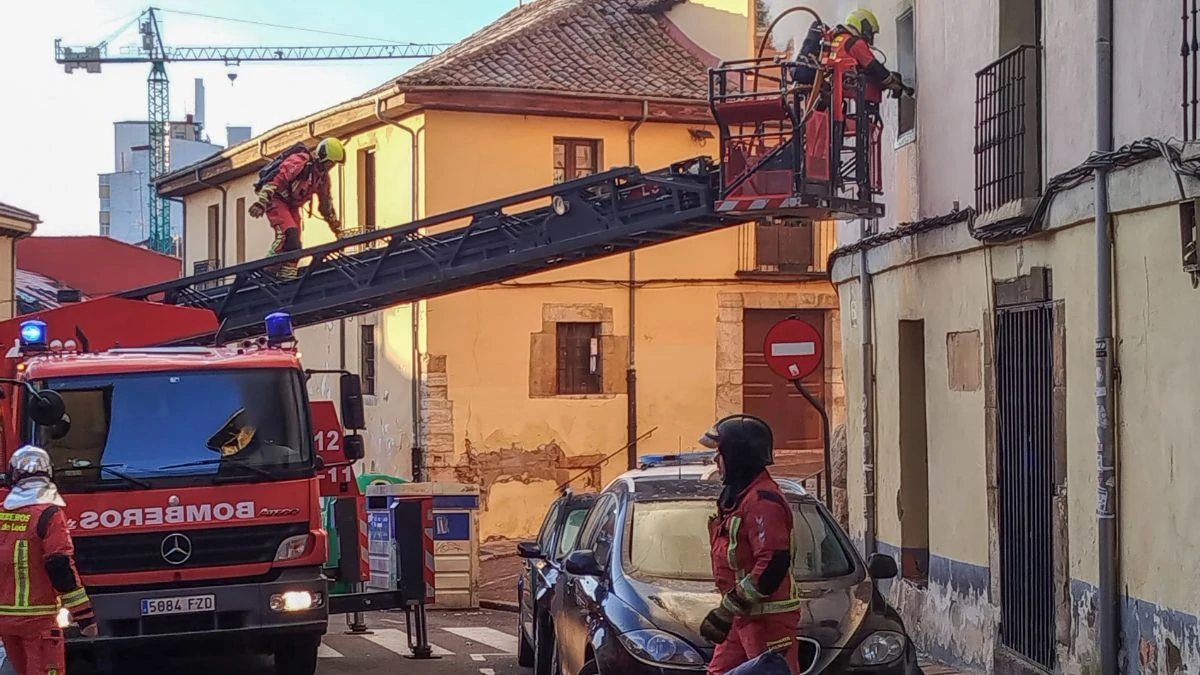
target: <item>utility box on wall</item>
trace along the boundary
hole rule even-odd
[[[411,483],[386,486],[392,495],[431,496],[433,501],[433,527],[436,599],[438,608],[478,608],[479,547],[478,528],[478,515],[480,504],[480,488],[475,485],[455,483]]]

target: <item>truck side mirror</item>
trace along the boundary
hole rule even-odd
[[[344,457],[349,461],[355,461],[362,460],[365,456],[365,446],[364,437],[360,435],[345,435],[342,444]]]
[[[351,373],[343,373],[340,378],[341,407],[342,425],[347,430],[358,430],[365,429],[365,413],[361,389],[361,381],[358,375]]]
[[[57,391],[46,389],[31,393],[28,400],[28,416],[37,424],[41,426],[50,426],[55,425],[62,421],[66,412],[66,406],[63,398]]]

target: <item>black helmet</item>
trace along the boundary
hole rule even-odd
[[[700,439],[700,445],[717,450],[724,460],[727,466],[756,471],[773,464],[773,452],[774,446],[773,433],[769,425],[760,418],[745,414],[734,414],[721,419]]]

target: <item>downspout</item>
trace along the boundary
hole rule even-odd
[[[636,293],[637,279],[636,252],[631,250],[628,255],[628,361],[626,375],[627,399],[627,469],[634,470],[638,464],[638,452],[637,448],[638,430],[637,383],[636,362]],[[628,166],[636,166],[636,133],[647,119],[649,112],[649,100],[642,100],[642,115],[628,130]]]
[[[181,235],[178,250],[178,257],[181,262],[181,276],[187,276],[184,266],[187,260],[186,255],[187,210],[185,201],[181,198],[177,197],[166,197],[165,200],[176,203],[180,205],[183,216],[181,227]]]
[[[209,183],[202,179],[199,166],[194,173],[196,182],[207,187],[221,191],[221,209],[220,226],[217,235],[217,248],[219,257],[217,261],[218,268],[224,267],[225,256],[225,245],[227,222],[227,189],[222,185]]]
[[[412,458],[412,475],[415,482],[429,481],[427,457],[425,449],[422,445],[421,410],[421,391],[422,369],[420,346],[420,335],[421,331],[420,316],[421,301],[413,301],[410,306],[411,316],[411,374]],[[424,130],[424,124],[415,130],[383,116],[384,104],[383,94],[375,98],[375,117],[382,123],[390,125],[402,130],[409,135],[411,141],[410,196],[411,207],[410,222],[415,222],[420,219],[420,158],[419,153],[420,135]]]
[[[875,392],[875,364],[873,338],[873,300],[872,279],[869,270],[868,248],[864,247],[860,253],[859,264],[859,280],[861,299],[860,321],[862,326],[861,333],[862,384],[863,416],[862,422],[864,498],[864,552],[868,556],[876,552],[876,494],[874,426]],[[863,220],[860,237],[866,238],[871,230],[869,221]]]
[[[1101,651],[1101,675],[1119,675],[1120,635],[1118,517],[1118,498],[1115,443],[1114,360],[1113,242],[1106,168],[1098,167],[1095,171],[1095,200],[1097,312],[1096,361],[1097,463],[1098,494],[1097,499],[1099,578],[1099,647]],[[1098,0],[1096,46],[1096,152],[1111,152],[1113,148],[1113,0]]]

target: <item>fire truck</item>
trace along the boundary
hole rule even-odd
[[[720,158],[698,157],[650,173],[627,167],[290,253],[0,322],[0,340],[10,346],[0,381],[3,459],[26,442],[48,449],[67,508],[80,570],[98,614],[99,636],[91,639],[69,632],[71,649],[105,653],[138,647],[174,652],[189,645],[272,653],[280,675],[312,675],[330,614],[405,606],[428,599],[430,563],[415,590],[332,594],[331,578],[366,580],[361,497],[355,494],[358,517],[343,518],[341,570],[326,570],[327,543],[318,500],[353,482],[351,464],[363,458],[363,411],[358,375],[340,372],[340,425],[330,402],[310,401],[294,333],[296,329],[680,239],[756,219],[874,219],[882,217],[878,121],[867,111],[854,67],[836,64],[814,85],[801,85],[792,76],[796,64],[760,59],[728,63],[710,72],[710,107],[720,133]],[[432,546],[424,514],[411,522],[414,557],[432,561]],[[281,281],[268,268],[287,260],[301,261],[299,277]]]

